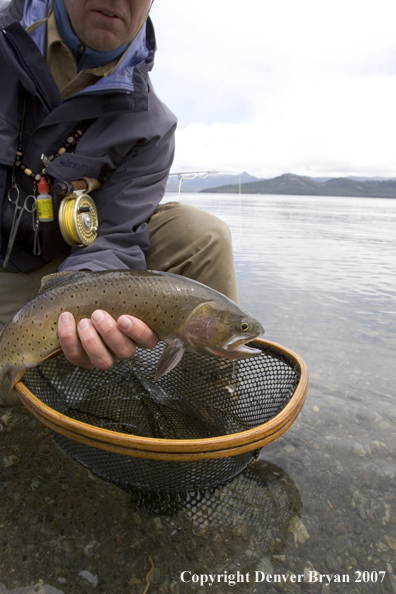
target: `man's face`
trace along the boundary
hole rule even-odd
[[[136,35],[146,18],[152,0],[63,0],[74,32],[83,45],[99,51],[109,51],[117,48],[129,42]]]

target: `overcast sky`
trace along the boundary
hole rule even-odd
[[[156,91],[178,117],[177,148],[173,171],[217,170],[237,173],[245,170],[256,176],[271,177],[287,172],[316,176],[362,175],[396,177],[396,1],[391,0],[155,0],[152,13],[159,48],[152,77]]]
[[[156,29],[158,50],[152,78],[156,91],[178,117],[177,148],[173,171],[210,170],[237,172],[245,170],[256,176],[271,177],[287,172],[315,176],[363,175],[396,177],[396,0],[244,0],[155,0],[151,15]]]

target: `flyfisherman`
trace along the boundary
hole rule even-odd
[[[2,86],[0,97],[0,199],[1,206],[0,251],[0,329],[31,298],[37,294],[43,276],[60,271],[76,270],[149,269],[172,272],[197,280],[237,300],[236,284],[229,230],[219,219],[194,207],[173,203],[160,205],[173,158],[176,118],[154,93],[148,73],[152,69],[156,47],[153,25],[148,17],[153,0],[13,0],[0,14],[0,78]],[[76,325],[73,316],[65,311],[58,320],[58,332],[63,352],[72,363],[88,367],[109,368],[114,357],[125,358],[133,355],[136,344],[149,348],[155,346],[158,338],[143,322],[130,316],[122,316],[116,321],[103,309]],[[62,193],[50,192],[55,185],[70,187],[71,182],[83,178],[93,201],[77,209],[77,200],[61,208]],[[81,246],[69,227],[79,216],[96,239]],[[66,209],[74,203],[72,217]],[[90,179],[99,180],[99,184],[90,185]],[[3,383],[2,399],[8,390]]]

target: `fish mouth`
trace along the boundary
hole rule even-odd
[[[243,357],[256,356],[261,354],[262,352],[261,350],[256,348],[250,347],[243,343],[227,352],[229,352],[232,354],[238,355],[239,357]]]
[[[255,334],[248,337],[244,334],[243,336],[238,335],[233,337],[224,344],[221,352],[210,348],[210,351],[214,354],[219,355],[230,359],[237,358],[241,358],[255,356],[259,355],[263,352],[261,350],[247,345],[246,343],[251,341],[260,334]]]

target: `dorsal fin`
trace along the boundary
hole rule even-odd
[[[63,271],[61,272],[55,273],[47,275],[42,278],[41,285],[37,295],[39,295],[48,291],[52,289],[57,286],[68,283],[80,276],[84,276],[88,273],[85,271]]]

